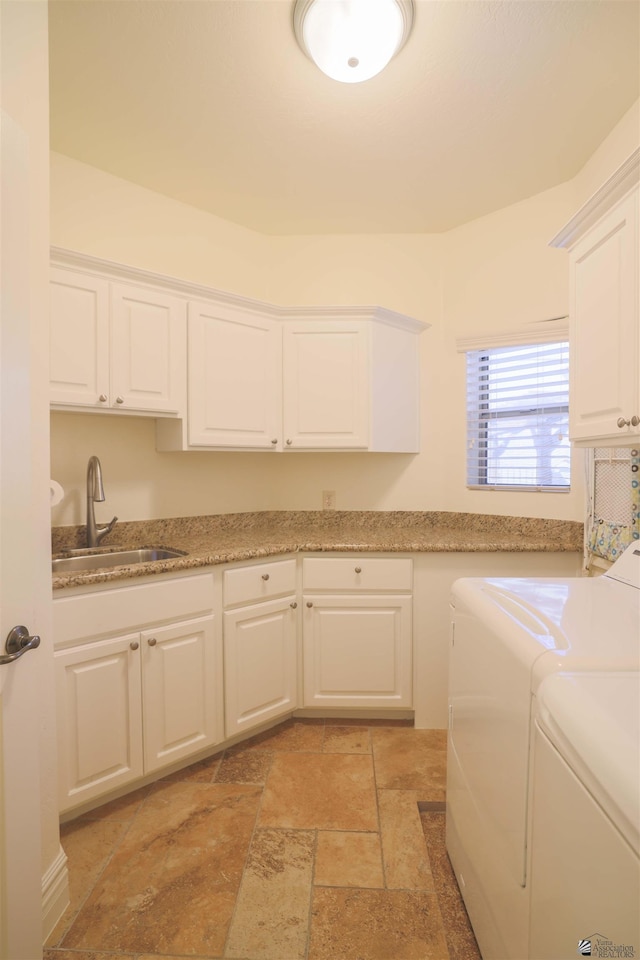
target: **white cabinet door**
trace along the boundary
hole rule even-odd
[[[303,639],[304,649],[304,707],[410,707],[412,703],[412,634],[411,625],[412,597],[382,596],[323,596],[305,595],[303,611],[304,619]]]
[[[122,284],[111,284],[111,338],[110,345],[111,371],[110,406],[127,410],[176,414],[184,408],[186,399],[186,303],[159,290]]]
[[[297,707],[296,689],[297,657],[295,599],[290,597],[241,607],[224,613],[225,711],[225,732],[228,737],[291,711]]]
[[[213,615],[141,632],[140,636],[142,649],[144,758],[145,773],[151,772],[217,742],[216,717],[216,670],[214,624]]]
[[[572,440],[625,443],[640,436],[640,426],[632,427],[629,422],[632,417],[640,418],[640,339],[638,293],[639,255],[638,238],[638,192],[637,188],[600,220],[572,249],[570,259],[571,296],[570,373],[570,432]],[[626,422],[618,427],[618,419]]]
[[[114,639],[95,642],[56,652],[54,656],[56,674],[60,811],[66,810],[132,781],[143,774],[142,753],[140,667],[139,634],[135,633]]]
[[[370,411],[368,329],[364,321],[327,321],[286,323],[283,330],[283,403],[284,449],[367,449],[369,442],[369,417]]]
[[[196,446],[243,449],[282,449],[281,413],[281,377],[279,328],[267,317],[248,316],[227,312],[222,306],[192,303],[189,307],[188,341],[189,345],[189,445]]]
[[[103,279],[62,269],[51,268],[50,337],[50,395],[52,403],[100,407],[107,406],[110,388],[109,383],[109,283]]]
[[[159,290],[110,282],[106,279],[53,267],[51,278],[50,357],[51,403],[112,411],[175,415],[186,411],[186,303]]]

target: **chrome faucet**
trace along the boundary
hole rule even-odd
[[[108,525],[101,527],[96,526],[94,503],[104,501],[105,497],[102,478],[101,465],[97,456],[91,456],[88,462],[87,473],[87,520],[86,529],[87,547],[97,547],[100,542],[114,527],[118,519],[115,515]]]

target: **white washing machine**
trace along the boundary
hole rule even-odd
[[[562,671],[640,671],[640,543],[634,542],[602,578],[458,579],[452,587],[452,630],[450,658],[446,845],[484,960],[526,960],[529,956],[529,864],[530,770],[534,699],[543,678]]]
[[[542,681],[537,693],[534,733],[531,816],[531,858],[530,879],[531,907],[529,955],[536,960],[572,960],[578,955],[597,957],[640,957],[640,673],[555,674]]]

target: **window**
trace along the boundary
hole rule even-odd
[[[467,351],[467,485],[472,488],[556,491],[568,491],[570,484],[570,446],[568,438],[568,342],[557,342]]]

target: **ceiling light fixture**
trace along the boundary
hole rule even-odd
[[[357,83],[377,75],[406,43],[413,23],[414,11],[413,0],[296,0],[294,8],[294,31],[301,48],[327,76],[344,83]]]

